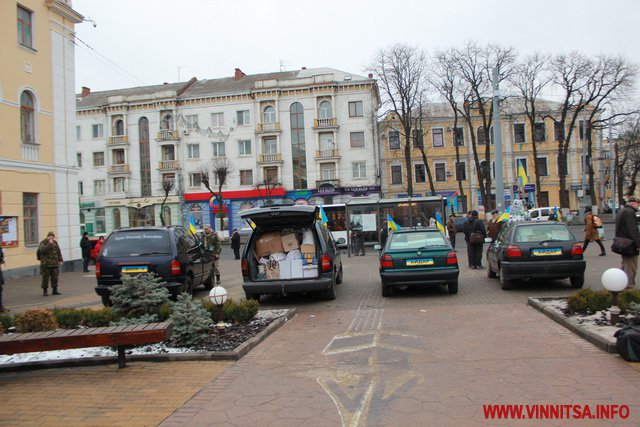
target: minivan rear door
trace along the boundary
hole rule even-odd
[[[292,206],[274,206],[250,209],[241,212],[240,217],[246,220],[249,219],[255,223],[259,228],[266,229],[280,227],[286,224],[294,227],[307,226],[311,226],[314,222],[317,216],[318,207],[309,205],[294,205]]]

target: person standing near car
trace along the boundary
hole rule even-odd
[[[239,260],[240,258],[240,236],[237,230],[238,229],[234,229],[231,238],[231,248],[233,249],[234,253],[235,260]]]
[[[463,230],[465,235],[465,240],[467,244],[467,250],[469,261],[469,267],[472,269],[481,269],[482,252],[484,240],[486,236],[486,229],[483,223],[478,218],[478,212],[474,209],[465,225]]]
[[[456,243],[455,239],[457,231],[457,227],[455,223],[455,216],[452,214],[450,214],[448,220],[446,224],[446,228],[448,232],[450,242],[453,249],[455,249],[455,243]]]
[[[619,212],[616,217],[615,232],[615,237],[620,237],[632,240],[635,247],[635,251],[630,251],[631,255],[621,255],[622,260],[621,264],[621,268],[626,274],[628,278],[627,289],[631,289],[635,288],[635,281],[638,265],[638,260],[640,245],[640,232],[637,225],[636,214],[640,205],[637,198],[630,196],[625,205]]]
[[[89,272],[88,266],[90,257],[91,247],[91,243],[89,239],[89,232],[84,232],[80,242],[80,245],[82,253],[83,263],[83,272]]]
[[[601,241],[595,221],[592,213],[592,209],[589,205],[584,208],[585,212],[585,230],[584,243],[582,249],[584,253],[590,241],[594,241],[600,246],[601,252],[598,256],[606,256],[606,252],[604,247]]]
[[[208,224],[207,224],[202,235],[201,243],[204,250],[208,255],[213,257],[213,261],[215,277],[215,281],[217,285],[221,285],[221,282],[219,266],[219,258],[221,251],[221,244],[217,233],[213,232],[212,227]]]
[[[48,291],[49,281],[51,282],[52,294],[55,295],[62,295],[58,290],[59,267],[63,261],[60,249],[55,239],[55,234],[51,231],[47,233],[47,238],[40,242],[36,255],[40,263],[40,268],[42,277],[41,286],[43,290],[43,296],[48,296]]]

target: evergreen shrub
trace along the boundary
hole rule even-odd
[[[52,312],[48,310],[39,308],[32,308],[21,314],[18,314],[15,318],[15,324],[18,332],[40,332],[53,330],[57,329],[58,325]]]
[[[199,300],[194,300],[188,293],[183,293],[178,296],[177,301],[172,307],[173,310],[170,317],[173,326],[171,338],[172,344],[177,346],[194,347],[199,347],[205,344],[210,336],[213,323],[211,316]]]
[[[112,311],[115,318],[119,318],[123,317],[128,318],[141,317],[146,315],[151,316],[156,316],[163,305],[170,302],[169,298],[170,294],[168,290],[161,285],[165,283],[160,278],[153,273],[146,273],[134,276],[122,275],[122,284],[113,286],[111,290]]]

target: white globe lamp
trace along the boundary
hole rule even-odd
[[[612,295],[612,305],[610,309],[610,323],[613,325],[617,324],[619,320],[620,309],[617,305],[618,303],[617,299],[618,293],[626,288],[628,280],[626,273],[622,270],[618,268],[609,268],[602,274],[601,281],[603,285]]]
[[[227,301],[228,297],[228,293],[226,289],[221,286],[216,286],[210,290],[209,297],[211,302],[217,306],[217,318],[218,316],[216,327],[221,332],[223,332],[226,326],[223,320],[223,304]]]

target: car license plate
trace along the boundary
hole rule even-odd
[[[532,255],[535,256],[548,256],[559,255],[563,254],[561,248],[546,248],[542,249],[533,249],[532,251]]]
[[[148,271],[148,267],[146,266],[122,266],[121,271],[121,273],[126,274],[132,274],[147,273]]]
[[[429,258],[430,259],[416,259],[406,260],[406,266],[424,266],[433,265],[434,263],[433,259]]]

